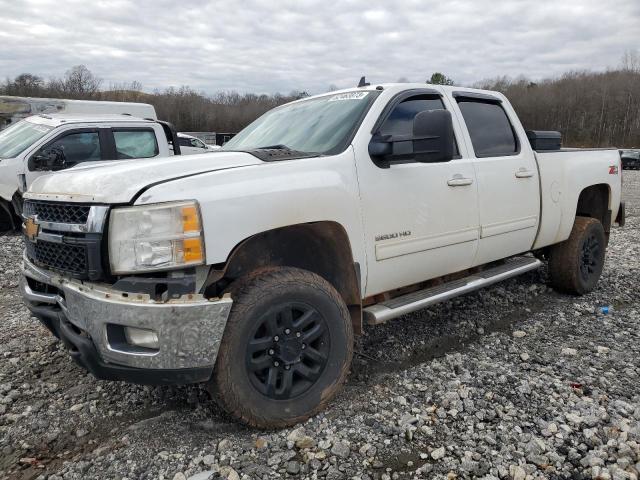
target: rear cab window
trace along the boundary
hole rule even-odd
[[[159,154],[159,150],[155,133],[153,129],[130,129],[122,128],[120,129],[113,129],[113,134],[115,145],[117,159],[124,159],[147,158],[155,157]]]
[[[498,101],[484,100],[460,97],[457,102],[467,127],[476,157],[485,157],[508,156],[519,154],[520,149],[518,140],[512,125],[505,111]]]

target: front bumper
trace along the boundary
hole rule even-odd
[[[23,275],[20,286],[25,303],[32,313],[68,347],[74,360],[98,378],[148,384],[194,383],[208,380],[211,375],[232,302],[228,296],[211,302],[197,295],[186,296],[163,303],[151,300],[148,295],[115,291],[107,286],[71,280],[38,267],[23,257]],[[158,335],[158,349],[143,348],[128,344],[119,333],[124,326],[152,330]]]

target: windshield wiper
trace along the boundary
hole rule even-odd
[[[277,144],[275,145],[265,146],[253,148],[256,150],[266,150],[270,149],[279,150],[286,150],[291,151],[292,149],[286,145],[282,144]]]
[[[245,151],[264,161],[275,161],[299,158],[317,157],[320,154],[313,152],[307,152],[290,149],[287,145],[281,144],[267,146],[257,147]]]

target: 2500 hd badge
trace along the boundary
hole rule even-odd
[[[393,239],[401,237],[406,237],[411,236],[412,232],[409,230],[404,230],[406,231],[396,232],[394,233],[377,235],[375,238],[375,242],[386,240]]]

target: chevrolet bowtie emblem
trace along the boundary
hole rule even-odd
[[[39,231],[39,226],[32,217],[28,217],[25,222],[23,229],[24,233],[28,240],[33,242],[37,238]]]

